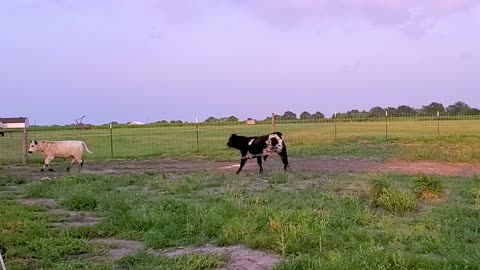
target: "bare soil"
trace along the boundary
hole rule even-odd
[[[117,260],[123,258],[123,257],[132,255],[137,252],[144,250],[145,248],[144,243],[136,241],[125,240],[110,238],[95,238],[89,242],[99,244],[104,244],[108,246],[107,257],[112,260]]]
[[[226,266],[218,269],[225,270],[266,270],[271,269],[280,261],[280,257],[272,253],[249,249],[242,245],[238,245],[227,247],[220,247],[212,245],[205,245],[200,247],[191,247],[162,251],[158,254],[170,257],[182,256],[192,254],[207,254],[228,255],[230,259],[227,263]]]
[[[427,161],[402,161],[396,160],[384,161],[372,159],[360,158],[340,158],[324,157],[326,158],[304,159],[292,159],[290,162],[291,170],[296,170],[308,172],[347,172],[354,173],[377,172],[394,172],[412,174],[421,173],[445,176],[471,176],[480,174],[480,164]],[[109,175],[121,175],[139,173],[183,173],[203,171],[214,171],[228,173],[235,173],[238,168],[238,162],[185,161],[181,161],[161,158],[156,158],[152,159],[132,160],[97,161],[85,164],[82,173]],[[76,172],[65,172],[66,163],[56,163],[52,166],[58,171],[52,172],[40,172],[40,165],[17,166],[13,165],[7,166],[6,173],[11,174],[29,179],[41,180],[54,178]],[[279,158],[274,157],[267,160],[264,164],[265,172],[281,170],[282,166],[281,162]],[[254,173],[258,172],[258,166],[254,160],[250,160],[244,168],[242,173]]]
[[[55,200],[46,198],[30,198],[28,199],[18,199],[19,202],[24,205],[29,205],[44,206],[48,208],[47,213],[52,216],[59,217],[61,221],[50,223],[54,227],[62,228],[71,227],[75,227],[92,226],[100,224],[101,219],[91,212],[81,211],[68,211],[59,207]]]

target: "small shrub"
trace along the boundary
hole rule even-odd
[[[381,178],[376,178],[371,181],[371,184],[370,193],[372,200],[372,202],[373,206],[377,207],[379,206],[378,199],[384,192],[386,189],[390,188],[390,183],[385,180]]]
[[[479,208],[480,208],[480,188],[474,188],[471,190],[471,194],[472,196],[474,201],[474,205]]]
[[[371,181],[371,187],[370,192],[372,199],[372,205],[375,207],[380,207],[393,214],[397,215],[401,215],[409,211],[415,210],[417,207],[417,203],[414,194],[410,194],[397,189],[390,186],[390,183],[383,179],[378,178]]]
[[[418,176],[417,174],[416,181],[415,192],[419,198],[424,199],[435,199],[439,197],[443,191],[443,188],[441,182],[437,179],[431,176],[423,174],[419,174]]]
[[[415,198],[413,195],[394,188],[384,188],[382,193],[377,200],[379,206],[393,214],[400,215],[406,213],[406,212],[415,210],[417,207],[417,203]]]

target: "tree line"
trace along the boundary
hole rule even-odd
[[[463,101],[459,101],[445,107],[442,103],[433,102],[428,105],[425,105],[420,108],[415,108],[407,105],[403,105],[396,107],[387,107],[383,108],[379,106],[372,107],[370,110],[361,110],[353,109],[346,112],[340,112],[333,115],[331,117],[351,118],[356,117],[360,118],[377,117],[381,117],[386,115],[386,111],[389,116],[436,116],[437,112],[441,115],[480,115],[480,109],[471,107]],[[320,112],[310,113],[306,111],[303,112],[299,115],[291,111],[286,111],[284,114],[275,115],[275,120],[307,120],[324,119],[325,115]],[[210,117],[204,121],[208,123],[216,122],[239,121],[237,117],[233,116],[220,118]],[[271,121],[271,116],[269,116],[259,121]],[[246,120],[252,120],[250,118]]]

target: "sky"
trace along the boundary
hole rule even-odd
[[[405,105],[420,107],[435,101],[448,105],[461,100],[473,107],[480,107],[480,0],[190,0],[0,0],[0,117],[24,116],[37,125],[69,124],[85,114],[84,123],[100,124],[111,122],[174,120],[190,121],[234,115],[242,119],[249,117],[263,119],[272,113],[319,111],[328,116],[353,109],[367,110],[375,106],[383,107]]]

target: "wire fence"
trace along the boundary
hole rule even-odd
[[[73,127],[63,127],[49,128],[41,127],[29,128],[27,133],[27,140],[83,140],[95,154],[84,156],[88,159],[98,160],[124,158],[137,158],[155,156],[177,158],[192,158],[206,156],[221,160],[236,157],[236,153],[228,150],[226,143],[230,135],[234,133],[239,135],[252,136],[266,134],[273,130],[282,132],[290,149],[312,145],[318,145],[347,139],[366,138],[391,139],[461,135],[480,136],[480,115],[442,115],[424,116],[402,115],[388,115],[369,117],[359,117],[342,115],[330,118],[304,119],[282,119],[278,117],[273,120],[258,121],[254,124],[236,121],[215,121],[206,123],[162,124],[153,124],[142,126],[112,125],[112,129],[108,126],[95,126],[87,130],[80,130]],[[4,164],[13,163],[19,163],[23,162],[25,136],[23,130],[12,130],[0,138],[0,163]],[[28,155],[28,162],[38,162],[42,160],[41,154]]]

